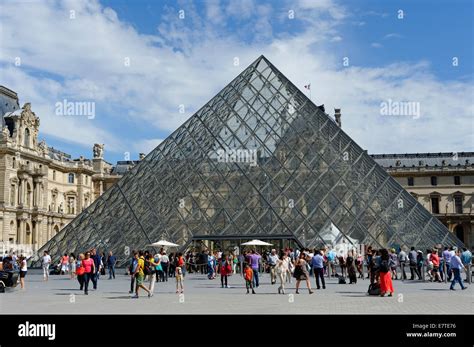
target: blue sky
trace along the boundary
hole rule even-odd
[[[312,101],[325,104],[329,113],[336,107],[342,107],[344,130],[371,153],[466,151],[474,151],[473,130],[473,43],[473,2],[468,0],[432,1],[374,1],[301,0],[295,1],[118,1],[75,0],[35,2],[0,0],[0,83],[19,92],[20,103],[29,102],[41,120],[40,136],[50,145],[70,153],[75,157],[82,155],[90,158],[93,142],[105,143],[105,158],[111,162],[138,157],[138,153],[150,151],[262,53],[302,90],[305,84],[312,83]],[[54,104],[65,99],[72,101],[94,101],[96,106],[96,118],[55,115]],[[417,102],[421,109],[421,117],[388,117],[380,114],[380,103],[388,100]],[[18,66],[13,63],[19,56],[22,63]],[[184,115],[179,112],[180,104],[185,106]],[[403,19],[398,18],[398,10],[403,10]],[[239,58],[240,65],[234,66],[234,58]],[[349,60],[348,66],[342,65],[344,57]],[[453,66],[453,57],[458,59],[458,66]],[[184,18],[179,18],[179,10],[184,11]]]

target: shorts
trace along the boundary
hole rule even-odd
[[[137,274],[136,279],[136,285],[139,286],[143,284],[144,278],[146,276],[139,274]]]
[[[64,272],[68,271],[69,268],[67,264],[63,264],[61,267],[61,271],[66,271]]]
[[[27,272],[28,271],[20,271],[20,278],[24,278],[26,276]]]

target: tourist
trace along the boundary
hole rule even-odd
[[[148,288],[151,294],[150,296],[153,296],[155,283],[159,278],[159,276],[157,272],[157,268],[159,265],[161,269],[161,265],[159,259],[160,258],[156,258],[156,256],[152,254],[151,253],[146,261],[146,264],[149,268],[149,286]],[[155,259],[157,259],[158,260],[156,262]]]
[[[348,255],[346,259],[346,263],[347,271],[349,279],[349,284],[355,284],[357,283],[357,279],[355,263],[354,256],[354,250],[352,250],[348,252]]]
[[[89,282],[94,276],[96,272],[96,266],[94,261],[91,257],[91,252],[86,252],[85,257],[85,259],[81,261],[81,266],[84,267],[84,294],[88,296],[88,290]]]
[[[92,273],[91,280],[93,285],[93,289],[96,290],[97,288],[98,282],[100,275],[101,266],[102,262],[101,257],[97,252],[95,248],[93,248],[90,252],[90,257],[94,262],[94,272]]]
[[[420,280],[421,278],[421,273],[418,273],[417,262],[417,250],[416,252],[415,247],[412,246],[410,251],[408,254],[409,263],[411,276],[410,280],[414,280],[415,278],[415,274],[417,275]]]
[[[426,258],[425,260],[426,272],[428,275],[430,283],[431,281],[432,283],[434,278],[433,275],[433,271],[432,252],[431,248],[426,250],[427,254]],[[425,281],[425,278],[424,279]]]
[[[261,255],[253,249],[252,249],[249,256],[249,260],[253,273],[253,284],[255,288],[259,288],[259,269],[261,257]]]
[[[69,272],[69,258],[66,252],[61,258],[60,265],[61,263],[61,268],[60,273],[61,275],[65,274]]]
[[[183,281],[184,283],[184,278],[182,268],[181,266],[176,266],[175,269],[176,288],[176,293],[184,293],[184,286]]]
[[[420,250],[418,250],[417,253],[417,267],[416,271],[419,277],[419,280],[424,280],[422,276],[422,270],[424,262],[423,252]]]
[[[288,255],[284,252],[282,252],[280,259],[278,259],[276,266],[275,271],[280,281],[280,285],[278,289],[278,293],[281,294],[285,294],[285,290],[284,286],[286,281],[286,277],[288,272],[288,263],[289,265],[288,258],[289,260]]]
[[[70,275],[70,279],[73,280],[75,278],[76,274],[76,258],[73,252],[69,256],[69,263]]]
[[[181,267],[182,274],[183,278],[185,277],[186,273],[186,263],[182,253],[178,253],[176,260],[176,262],[177,266]]]
[[[79,254],[79,255],[75,265],[76,269],[76,271],[77,279],[80,285],[80,289],[82,292],[84,285],[84,276],[85,270],[82,264],[82,260],[83,261],[85,257],[83,253]]]
[[[155,272],[156,281],[159,282],[164,282],[164,273],[161,262],[161,257],[160,253],[156,253],[154,257],[153,262],[155,265]]]
[[[392,280],[396,280],[398,279],[397,272],[398,261],[398,257],[394,248],[393,247],[390,251],[391,268],[390,268],[392,276]]]
[[[307,268],[307,264],[305,260],[305,256],[302,252],[300,256],[296,262],[295,267],[294,276],[296,279],[296,294],[299,294],[299,289],[300,283],[303,279],[305,281],[310,294],[313,294],[310,283],[309,278],[309,274]]]
[[[161,255],[161,263],[164,275],[164,281],[168,281],[169,262],[169,258],[165,250],[162,250]]]
[[[112,251],[109,251],[109,254],[106,261],[107,266],[109,273],[109,280],[113,278],[114,280],[115,278],[115,266],[117,261],[116,256],[113,255]]]
[[[272,253],[268,255],[267,261],[270,268],[270,273],[271,283],[272,285],[276,283],[276,273],[275,268],[279,258],[276,252],[276,249],[272,249],[271,252]]]
[[[472,258],[472,254],[468,249],[464,247],[461,256],[461,260],[463,265],[467,268],[466,277],[466,281],[469,281],[469,272],[471,268]]]
[[[445,247],[443,253],[442,251],[442,256],[443,258],[446,271],[445,276],[446,274],[447,280],[447,281],[451,281],[452,272],[450,262],[451,264],[451,259],[453,256],[453,252],[448,248],[450,247]]]
[[[224,255],[223,254],[220,261],[220,265],[219,269],[221,277],[221,288],[229,288],[228,285],[228,276],[232,273],[232,269],[230,261],[226,259]]]
[[[435,248],[434,248],[431,253],[431,257],[430,258],[433,265],[432,273],[432,277],[435,282],[441,282],[441,280],[439,272],[440,265],[440,261],[437,249]]]
[[[316,284],[318,291],[321,287],[320,285],[320,281],[321,279],[322,289],[326,289],[325,285],[324,272],[324,258],[321,250],[314,250],[314,255],[311,260],[311,266],[313,270],[314,275],[316,279]]]
[[[344,255],[340,254],[337,258],[338,263],[341,269],[341,275],[342,277],[346,277],[346,264]]]
[[[363,269],[363,265],[364,259],[362,255],[363,254],[357,254],[356,259],[356,268],[359,275],[358,278],[363,279],[364,279]]]
[[[213,280],[215,277],[215,268],[214,264],[215,258],[213,254],[208,254],[207,258],[208,262],[208,279]]]
[[[231,254],[232,264],[232,270],[233,274],[236,274],[237,272],[237,266],[239,261],[237,256],[233,253]]]
[[[450,290],[455,290],[454,287],[457,281],[459,283],[462,289],[463,290],[468,289],[466,288],[468,287],[464,286],[463,281],[461,277],[461,270],[463,269],[467,270],[466,266],[463,265],[461,260],[460,258],[460,254],[461,254],[459,250],[456,250],[455,254],[451,256],[450,261],[450,268],[452,271],[454,276],[450,286]]]
[[[252,289],[252,294],[256,294],[254,290],[253,281],[254,277],[252,268],[250,267],[248,263],[245,263],[243,273],[246,285],[247,293],[248,295],[249,293],[249,288]]]
[[[386,293],[389,293],[388,296],[392,296],[394,292],[392,279],[390,270],[391,266],[389,253],[387,249],[383,249],[379,252],[381,253],[380,257],[378,261],[378,267],[380,279],[379,281],[380,285],[380,296],[384,297]]]
[[[129,273],[131,277],[130,290],[129,292],[130,294],[134,292],[135,290],[135,286],[136,276],[138,264],[138,258],[137,254],[139,254],[135,251],[132,252],[133,256],[129,267]]]
[[[49,251],[44,251],[42,259],[42,264],[44,281],[48,281],[49,277],[49,269],[51,262],[51,257],[48,252]]]
[[[20,275],[20,285],[21,289],[24,289],[25,287],[25,279],[27,272],[27,261],[25,256],[21,255],[20,255],[19,259]]]
[[[143,251],[140,251],[134,255],[137,262],[137,265],[134,273],[136,278],[135,295],[130,298],[134,298],[138,299],[139,297],[139,291],[141,287],[144,290],[148,293],[148,297],[151,297],[152,295],[149,289],[145,287],[143,283],[145,276],[144,270],[145,266],[145,262],[144,253]]]
[[[401,248],[399,253],[398,256],[398,260],[401,270],[401,272],[402,280],[406,280],[407,278],[405,270],[406,265],[409,260],[404,248]]]
[[[170,253],[169,257],[168,270],[168,277],[173,277],[175,276],[176,260],[175,253]]]

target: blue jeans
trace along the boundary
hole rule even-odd
[[[446,265],[446,274],[448,282],[450,280],[451,280],[452,273],[450,264],[448,262]]]
[[[253,273],[253,285],[254,287],[258,287],[259,286],[259,282],[258,267],[257,269],[253,269],[252,267]]]
[[[454,279],[452,280],[450,288],[453,289],[454,289],[455,283],[458,282],[460,284],[461,288],[465,288],[464,287],[460,272],[460,269],[452,269],[452,270],[454,274]]]
[[[93,275],[93,273],[84,273],[83,277],[84,285],[84,292],[87,293],[88,293],[88,290],[89,282],[91,279]]]
[[[115,264],[113,265],[109,265],[108,270],[109,268],[109,279],[111,279],[113,277],[115,280]]]

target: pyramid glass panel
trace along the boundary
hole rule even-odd
[[[63,252],[80,252],[96,246],[111,250],[122,260],[128,258],[130,249],[138,249],[162,238],[178,244],[184,249],[194,240],[237,238],[293,239],[299,246],[310,247],[341,243],[371,245],[377,247],[413,246],[423,249],[439,243],[462,246],[461,242],[396,182],[325,113],[311,101],[262,55],[150,153],[115,185],[100,197],[40,250],[50,250],[55,258]]]

